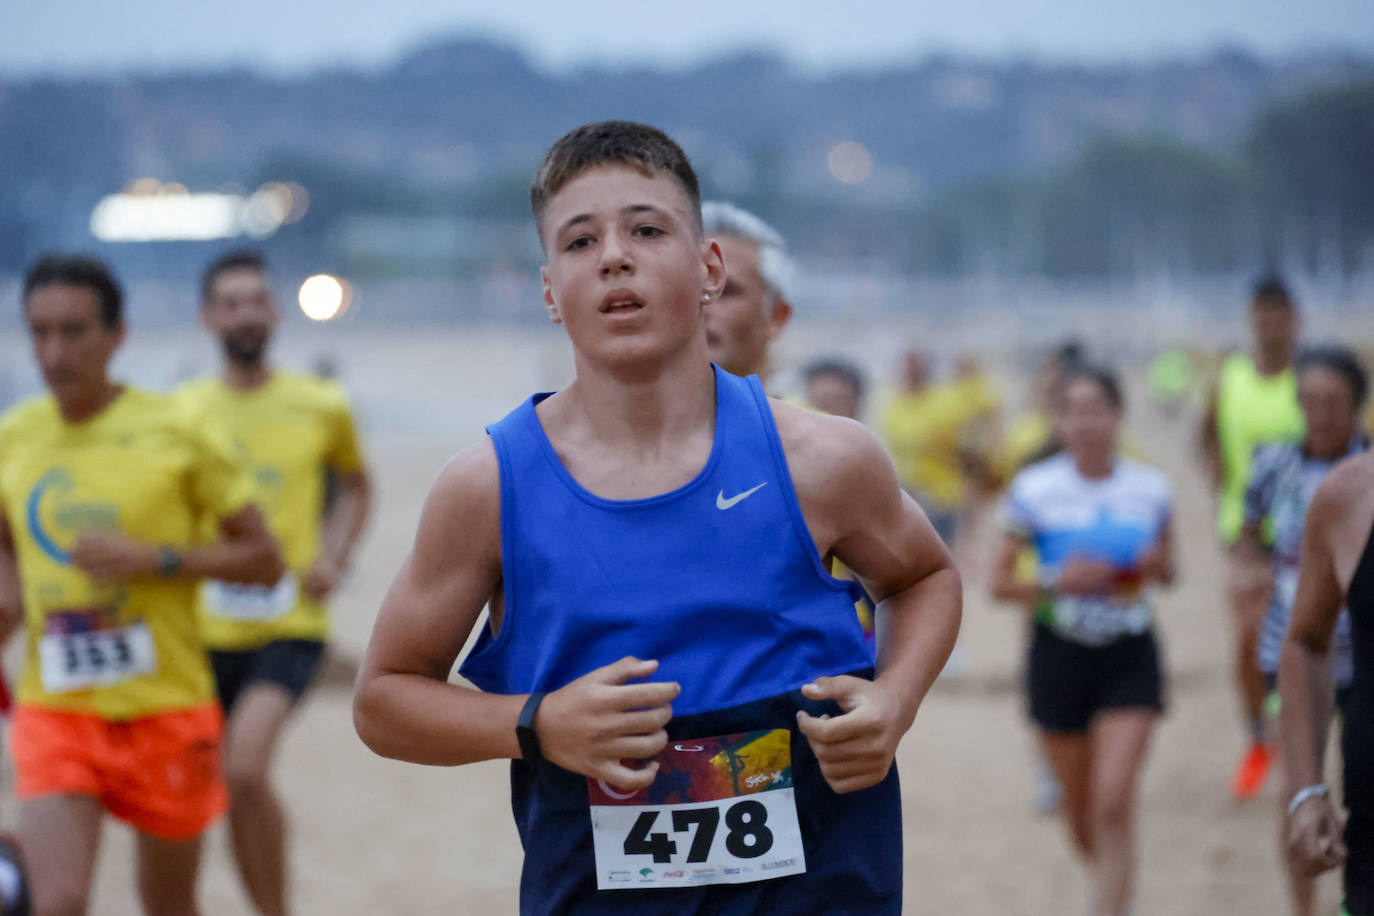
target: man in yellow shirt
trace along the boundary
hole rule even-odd
[[[254,499],[266,515],[268,527],[282,544],[288,572],[271,588],[249,588],[211,581],[201,586],[200,621],[215,673],[220,701],[228,720],[224,758],[231,799],[229,822],[235,855],[246,890],[259,912],[269,916],[287,913],[284,813],[269,780],[268,766],[290,712],[312,678],[328,634],[327,599],[341,578],[369,510],[370,488],[348,401],[338,384],[316,377],[285,372],[269,366],[265,356],[279,315],[266,281],[266,262],[257,251],[234,251],[216,260],[205,271],[202,286],[202,322],[219,340],[225,357],[222,374],[188,383],[179,395],[193,417],[226,430],[252,473]],[[325,517],[325,474],[332,473],[337,485]]]
[[[901,389],[892,399],[884,412],[884,436],[903,486],[918,501],[947,545],[954,542],[967,494],[963,449],[966,429],[981,406],[970,401],[956,384],[932,384],[928,362],[923,353],[912,350],[904,356]]]
[[[1244,493],[1249,479],[1253,452],[1266,442],[1294,442],[1303,439],[1304,419],[1297,400],[1297,382],[1293,367],[1298,327],[1298,312],[1283,282],[1271,277],[1256,286],[1249,311],[1254,344],[1253,354],[1238,352],[1227,357],[1203,419],[1200,438],[1204,457],[1216,487],[1218,502],[1217,528],[1228,551],[1234,546],[1242,526]],[[1249,748],[1232,777],[1231,790],[1238,799],[1256,798],[1265,783],[1272,756],[1267,744],[1262,710],[1268,687],[1256,661],[1260,626],[1269,603],[1270,573],[1268,563],[1250,563],[1243,552],[1230,550],[1226,595],[1236,636],[1234,670],[1250,735]]]
[[[138,884],[148,913],[193,913],[201,834],[225,808],[226,794],[217,758],[223,723],[194,618],[195,580],[206,577],[245,582],[274,582],[282,573],[281,559],[227,443],[188,421],[172,399],[115,383],[107,374],[108,363],[124,337],[121,290],[105,266],[89,258],[46,256],[27,271],[22,304],[35,355],[49,393],[15,405],[0,422],[0,609],[12,627],[22,618],[27,648],[10,735],[21,815],[19,833],[32,882],[35,913],[82,914],[87,908],[103,816],[106,811],[138,830]]]

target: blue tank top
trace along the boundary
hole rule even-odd
[[[838,796],[825,783],[805,738],[796,730],[795,711],[838,714],[836,705],[805,700],[798,688],[818,677],[848,673],[872,678],[872,657],[854,611],[855,586],[826,572],[800,510],[766,396],[757,378],[741,379],[716,368],[716,420],[712,454],[690,483],[657,497],[620,501],[602,499],[581,487],[565,469],[541,427],[534,407],[547,395],[536,395],[488,430],[499,460],[505,613],[497,636],[485,629],[459,671],[483,691],[506,694],[554,690],[627,654],[661,661],[653,680],[677,681],[682,687],[668,731],[672,741],[779,728],[792,730],[792,771],[808,871],[801,875],[746,884],[666,889],[597,890],[586,779],[549,763],[512,762],[512,805],[526,855],[521,885],[521,913],[727,913],[900,912],[901,900],[900,800],[895,768],[881,785]]]

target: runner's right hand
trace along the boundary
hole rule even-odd
[[[664,728],[672,716],[671,702],[680,692],[680,685],[674,682],[626,683],[650,676],[658,667],[657,660],[641,660],[630,656],[598,669],[545,696],[533,723],[544,757],[565,769],[601,780],[623,791],[644,789],[651,784],[659,766],[655,762],[638,769],[625,766],[621,760],[651,758],[666,746],[667,734]]]
[[[1303,802],[1288,820],[1286,831],[1287,851],[1290,859],[1300,873],[1312,877],[1344,863],[1347,853],[1343,840],[1340,819],[1328,797],[1316,797]]]

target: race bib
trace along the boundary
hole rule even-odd
[[[603,890],[745,883],[806,872],[806,867],[792,780],[789,730],[775,729],[671,743],[655,758],[660,766],[654,782],[649,788],[627,794],[599,780],[587,780],[598,887]]]
[[[299,591],[297,581],[293,574],[287,573],[273,586],[248,585],[209,580],[204,584],[204,601],[209,612],[216,616],[239,620],[263,621],[275,619],[288,613],[296,606]]]
[[[1148,630],[1151,618],[1149,606],[1143,602],[1127,604],[1100,597],[1060,596],[1055,603],[1055,618],[1056,628],[1060,634],[1081,644],[1092,646],[1105,645],[1123,636],[1143,633]]]
[[[153,672],[156,667],[156,655],[151,634],[145,622],[137,622],[124,627],[65,633],[50,633],[43,636],[39,644],[41,680],[45,691],[56,693],[111,685]]]

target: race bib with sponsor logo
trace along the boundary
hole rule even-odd
[[[789,730],[779,729],[672,742],[654,759],[660,764],[654,783],[648,789],[626,793],[599,780],[587,780],[598,883],[599,890],[745,883],[806,872],[806,866],[792,780]]]
[[[249,585],[210,580],[204,584],[204,599],[207,610],[217,616],[239,620],[265,621],[280,617],[290,612],[296,605],[299,591],[297,581],[294,575],[287,573],[273,586]]]
[[[49,632],[42,637],[39,644],[41,679],[44,689],[53,693],[113,685],[155,671],[156,655],[152,636],[146,624],[140,621],[121,627],[104,628],[67,632]]]

